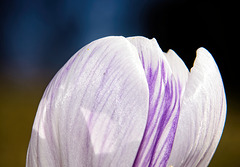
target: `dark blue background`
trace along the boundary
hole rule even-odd
[[[1,76],[6,76],[15,82],[24,81],[49,74],[52,76],[75,52],[86,44],[94,40],[105,36],[114,35],[133,36],[138,35],[145,36],[149,38],[156,38],[160,46],[165,52],[171,48],[183,59],[189,68],[191,68],[195,57],[195,52],[197,48],[202,46],[209,50],[213,55],[221,71],[225,85],[230,90],[237,88],[236,76],[238,72],[237,54],[233,49],[232,38],[235,34],[235,15],[232,13],[234,5],[224,1],[176,0],[89,0],[85,1],[69,0],[38,0],[34,1],[28,0],[12,0],[10,1],[1,1],[1,7],[0,11],[1,25],[0,33],[1,41],[0,46]]]

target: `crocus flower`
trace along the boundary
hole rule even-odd
[[[36,166],[51,167],[56,166],[97,167],[104,167],[111,166],[115,167],[148,166],[167,166],[182,167],[207,166],[212,158],[222,134],[226,116],[226,101],[224,87],[219,70],[211,54],[204,48],[198,49],[193,68],[189,71],[182,60],[171,50],[164,54],[155,39],[150,40],[143,37],[133,37],[129,38],[119,37],[107,37],[92,42],[81,49],[59,70],[46,89],[39,105],[33,126],[31,137],[28,149],[26,166]]]

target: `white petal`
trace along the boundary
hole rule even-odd
[[[140,166],[144,167],[149,166],[165,166],[167,162],[170,155],[173,143],[178,121],[180,109],[180,105],[181,85],[176,81],[171,69],[167,60],[155,39],[150,40],[146,38],[142,37],[133,37],[128,39],[138,50],[139,56],[141,60],[143,67],[145,71],[146,78],[148,82],[149,92],[149,104],[148,119],[142,142],[135,160],[134,165],[138,167]]]
[[[166,59],[167,57],[168,63],[169,63],[174,76],[175,77],[177,81],[179,81],[181,86],[182,86],[183,89],[185,89],[185,86],[187,82],[189,71],[185,64],[182,60],[174,51],[170,49],[166,54],[165,52]]]
[[[225,93],[220,73],[216,64],[210,53],[204,48],[197,49],[197,56],[192,69],[189,75],[182,103],[179,121],[176,134],[172,151],[170,158],[168,162],[168,166],[191,167],[196,166],[207,166],[209,163],[214,153],[222,134],[223,129],[225,121],[226,113],[226,104]]]
[[[136,48],[126,39],[122,37],[107,37],[95,41],[84,47],[73,56],[56,75],[49,85],[45,92],[38,109],[33,128],[31,139],[28,150],[27,161],[27,166],[89,166],[93,167],[98,166],[132,166],[145,129],[147,119],[149,98],[147,82]]]

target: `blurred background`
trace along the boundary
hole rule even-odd
[[[27,148],[31,133],[31,129],[40,99],[47,85],[55,74],[75,52],[88,43],[99,38],[111,35],[136,36],[143,36],[156,39],[164,52],[171,48],[183,59],[187,66],[191,68],[196,55],[196,49],[202,46],[210,51],[218,64],[225,86],[228,108],[228,113],[224,132],[218,148],[209,166],[240,166],[240,125],[239,82],[237,76],[239,77],[238,53],[236,52],[238,39],[236,38],[237,28],[237,22],[236,5],[226,1],[198,0],[88,0],[38,0],[34,1],[26,0],[11,0],[0,2],[0,92],[0,166],[24,166]]]

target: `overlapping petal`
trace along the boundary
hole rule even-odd
[[[226,102],[224,89],[220,73],[216,64],[210,53],[204,48],[197,49],[197,56],[188,78],[185,91],[183,97],[183,101],[181,106],[181,110],[176,134],[170,158],[168,162],[168,166],[190,167],[195,166],[207,166],[211,159],[214,153],[220,139],[223,129],[225,121],[226,113]]]
[[[221,136],[226,116],[226,102],[224,89],[220,74],[216,64],[209,52],[202,48],[197,51],[197,57],[190,73],[184,63],[174,51],[170,50],[166,53],[162,52],[155,39],[150,40],[143,37],[133,37],[129,38],[119,37],[107,37],[95,41],[87,45],[76,53],[55,76],[48,86],[40,103],[34,123],[27,155],[27,166],[92,166],[144,166],[207,166],[216,148]]]
[[[28,150],[27,161],[27,166],[79,166],[77,167],[86,166],[132,166],[140,144],[143,135],[147,120],[149,95],[147,81],[136,49],[126,38],[120,37],[107,37],[93,42],[83,48],[74,55],[63,67],[56,75],[51,82],[45,92],[39,106],[33,127],[32,134]]]
[[[189,71],[185,64],[182,60],[174,51],[170,49],[166,54],[165,52],[166,57],[171,68],[172,72],[174,76],[181,86],[182,90],[181,93],[182,91],[181,95],[183,95],[183,91],[184,92],[188,77]]]
[[[134,163],[134,166],[166,166],[168,159],[170,155],[173,142],[177,126],[180,110],[180,98],[182,89],[181,86],[181,81],[176,80],[168,62],[164,54],[158,45],[155,39],[150,40],[146,38],[142,37],[127,38],[138,50],[139,56],[141,60],[145,72],[149,90],[149,105],[148,118],[146,127],[143,138]]]

